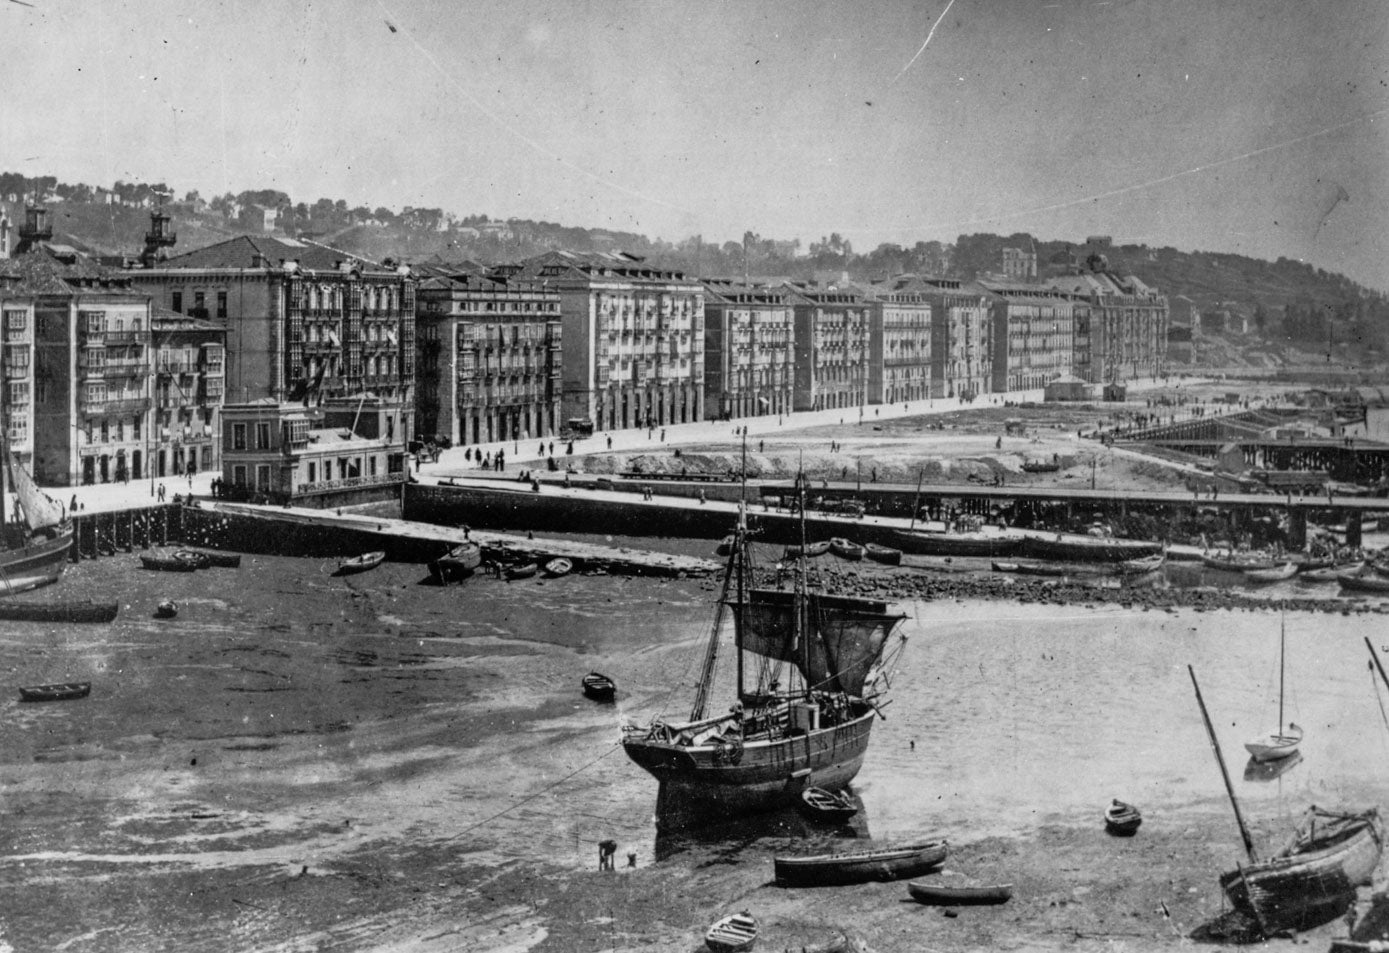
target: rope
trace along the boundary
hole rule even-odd
[[[1381,713],[1382,720],[1389,731],[1389,712],[1386,712],[1384,700],[1380,693],[1373,660],[1367,664],[1369,668],[1372,685]]]
[[[620,745],[616,744],[602,754],[549,785],[538,790],[506,808],[465,828],[451,839],[455,840],[468,834],[480,827],[506,815],[552,790],[588,769],[617,751]]]

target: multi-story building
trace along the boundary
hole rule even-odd
[[[1069,296],[1057,290],[1038,285],[980,281],[980,285],[989,293],[992,309],[993,380],[991,389],[1000,392],[1040,389],[1055,377],[1071,375],[1074,357],[1074,324],[1073,303]]]
[[[506,284],[480,274],[464,271],[421,279],[416,292],[417,351],[416,434],[442,437],[461,445],[557,435],[561,427],[561,370],[562,326],[559,294],[518,278]]]
[[[1022,281],[1035,280],[1037,276],[1037,255],[1034,244],[1029,243],[1029,248],[1003,247],[1002,252],[1002,267],[1005,278],[1010,281]]]
[[[225,351],[226,329],[210,321],[157,308],[153,314],[152,344],[154,359],[153,410],[149,443],[155,476],[186,474],[221,470],[219,432],[225,388]]]
[[[970,399],[990,390],[990,304],[985,291],[977,286],[965,288],[959,280],[908,275],[901,275],[874,287],[875,296],[891,295],[901,300],[918,302],[927,309],[929,337],[915,348],[929,363],[924,379],[928,388],[927,392],[913,391],[915,397],[955,397]],[[890,369],[884,368],[885,377],[890,374]],[[914,399],[903,396],[896,399]]]
[[[860,292],[849,288],[821,287],[805,283],[788,282],[786,286],[793,309],[793,340],[795,353],[793,406],[796,411],[863,406],[867,405],[870,349],[869,330],[869,305]]]
[[[4,429],[13,451],[28,463],[37,480],[50,485],[92,484],[140,479],[148,474],[151,370],[151,306],[149,296],[134,291],[124,277],[107,275],[92,259],[67,243],[55,242],[43,208],[29,208],[15,255],[0,270],[0,365],[4,378]]]
[[[222,434],[223,494],[231,498],[309,506],[341,505],[344,501],[381,499],[396,493],[409,476],[402,438],[406,424],[399,403],[363,394],[356,397],[334,397],[312,407],[266,399],[225,406]]]
[[[703,419],[704,394],[704,286],[680,272],[652,267],[636,256],[625,253],[575,253],[556,250],[498,270],[495,274],[508,280],[537,282],[560,295],[562,322],[562,404],[565,420],[586,420],[599,429],[654,427]]]
[[[1077,375],[1093,383],[1116,383],[1131,378],[1149,376],[1158,377],[1165,373],[1169,318],[1167,298],[1134,277],[1118,275],[1107,271],[1104,255],[1091,255],[1083,272],[1049,279],[1047,285],[1087,302],[1090,306],[1090,361],[1087,376],[1077,371]]]
[[[227,400],[244,403],[261,398],[309,401],[369,394],[400,407],[412,426],[415,349],[415,282],[408,267],[369,261],[312,241],[248,235],[235,238],[124,272],[134,286],[153,295],[158,307],[210,321],[227,330],[225,379]]]
[[[869,286],[865,294],[869,305],[868,402],[874,404],[901,402],[930,397],[932,368],[932,303],[922,290],[903,283]]]
[[[778,286],[756,285],[720,279],[704,280],[704,403],[706,415],[713,419],[789,413],[793,406],[794,354],[792,330],[792,309],[786,290]]]

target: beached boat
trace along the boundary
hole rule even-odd
[[[846,538],[836,537],[830,539],[830,549],[833,554],[841,558],[852,561],[858,561],[864,558],[865,551],[863,546]]]
[[[1021,471],[1029,473],[1045,473],[1056,472],[1061,469],[1059,462],[1051,461],[1029,461],[1024,462],[1021,466]]]
[[[378,567],[386,560],[386,553],[382,551],[369,551],[356,556],[342,559],[334,575],[341,576],[362,573]]]
[[[1054,577],[1097,576],[1118,575],[1118,564],[1069,563],[1032,560],[1020,560],[1008,561],[996,560],[991,562],[992,571],[1015,574]]]
[[[885,600],[835,594],[811,583],[807,558],[796,560],[791,590],[752,588],[745,509],[740,509],[736,532],[738,541],[719,596],[690,715],[686,721],[657,720],[646,726],[625,726],[622,741],[627,756],[658,779],[657,824],[671,829],[795,804],[805,787],[844,788],[859,773],[885,688],[882,676],[895,661],[905,640],[899,639],[889,650],[889,640],[905,616],[892,611]],[[736,691],[729,711],[709,715],[725,612],[733,616]]]
[[[934,905],[980,905],[999,904],[1008,901],[1012,895],[1012,884],[982,885],[953,885],[938,883],[913,881],[908,883],[908,890],[911,897],[920,903]]]
[[[899,549],[870,542],[864,545],[865,556],[870,560],[886,565],[900,565],[904,553]]]
[[[1381,858],[1385,831],[1376,808],[1358,812],[1327,811],[1313,806],[1287,845],[1267,859],[1260,861],[1242,813],[1192,666],[1187,665],[1211,747],[1220,770],[1249,861],[1218,877],[1220,885],[1233,907],[1251,916],[1265,935],[1313,926],[1336,917],[1355,902],[1357,885],[1368,883]]]
[[[100,603],[88,601],[76,602],[30,603],[0,598],[0,620],[11,621],[83,623],[103,623],[113,621],[118,615],[119,603]]]
[[[242,558],[240,553],[211,549],[186,549],[186,551],[193,553],[206,560],[208,566],[220,568],[239,568]]]
[[[1244,573],[1251,570],[1273,569],[1279,563],[1272,554],[1259,551],[1226,551],[1222,553],[1218,552],[1203,553],[1200,558],[1203,565],[1209,568],[1233,572]]]
[[[1163,544],[1157,541],[1139,540],[1103,535],[1023,531],[1019,553],[1033,559],[1087,562],[1119,562],[1163,553]]]
[[[717,953],[733,953],[750,949],[757,938],[758,932],[755,919],[745,911],[741,913],[726,916],[717,921],[707,930],[705,941],[708,949]]]
[[[1137,807],[1114,798],[1111,803],[1104,811],[1104,820],[1107,831],[1112,834],[1119,836],[1132,836],[1142,824],[1142,815]]]
[[[25,702],[44,702],[79,699],[90,695],[91,682],[70,682],[19,687],[20,701]]]
[[[193,556],[182,551],[157,550],[140,554],[140,559],[144,568],[151,570],[169,572],[195,572],[199,567],[199,561]]]
[[[1250,569],[1243,572],[1244,578],[1251,582],[1265,584],[1291,579],[1298,571],[1298,566],[1290,561],[1267,569]]]
[[[1280,624],[1279,689],[1279,698],[1278,721],[1274,728],[1246,742],[1245,748],[1256,762],[1266,762],[1288,757],[1296,751],[1303,738],[1303,729],[1290,721],[1285,729],[1283,725],[1285,689],[1285,624]]]
[[[1356,562],[1338,564],[1323,568],[1311,569],[1300,571],[1296,580],[1312,583],[1336,582],[1341,573],[1354,573],[1363,568],[1364,562]]]
[[[564,557],[556,557],[546,561],[543,565],[542,570],[543,575],[548,578],[557,578],[565,576],[572,572],[574,567],[572,560]]]
[[[590,672],[584,676],[581,682],[583,693],[589,698],[599,701],[611,701],[615,696],[616,689],[614,681],[608,676],[595,672]]]
[[[481,547],[475,542],[467,540],[452,547],[447,553],[430,563],[430,569],[433,576],[440,583],[466,578],[472,575],[481,564]]]
[[[1341,588],[1352,591],[1378,593],[1382,594],[1389,593],[1389,578],[1379,574],[1369,567],[1363,566],[1358,570],[1338,573],[1336,579]]]
[[[156,618],[172,618],[176,616],[178,612],[178,606],[176,602],[167,599],[160,602],[156,607],[154,614]]]
[[[857,807],[846,792],[834,792],[818,787],[809,787],[802,792],[799,806],[802,813],[813,820],[840,823],[857,814]]]
[[[64,507],[39,489],[26,468],[12,456],[7,439],[0,433],[0,524],[0,593],[15,593],[57,582],[68,563],[74,532],[71,515],[64,512]],[[4,502],[11,491],[15,496],[16,513]]]
[[[898,847],[832,853],[809,856],[774,856],[775,879],[782,886],[831,886],[876,881],[891,881],[923,874],[941,865],[948,854],[948,842],[941,840]]]
[[[503,565],[501,569],[501,577],[508,581],[530,578],[536,575],[539,570],[539,564],[535,562],[522,563]]]
[[[783,560],[788,561],[794,560],[802,555],[813,558],[822,556],[830,552],[832,543],[828,540],[822,540],[798,545],[789,545],[785,547],[783,554]]]
[[[980,530],[959,532],[924,530],[898,530],[891,533],[891,542],[904,553],[918,555],[959,557],[984,556],[1006,558],[1018,551],[1022,542],[1022,537]]]

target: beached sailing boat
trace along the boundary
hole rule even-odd
[[[806,787],[840,790],[855,777],[861,767],[886,686],[886,674],[904,646],[903,636],[889,650],[889,640],[905,616],[892,611],[887,601],[828,593],[810,586],[805,555],[795,559],[792,589],[756,587],[752,578],[745,510],[740,507],[735,537],[693,707],[687,721],[654,720],[649,726],[625,726],[622,743],[629,757],[661,782],[657,808],[658,824],[681,825],[713,818],[727,819],[796,803]],[[736,692],[730,710],[712,716],[708,714],[725,611],[733,612],[737,671]]]
[[[1280,624],[1279,695],[1279,713],[1277,725],[1270,730],[1246,742],[1245,747],[1255,762],[1268,762],[1288,757],[1295,753],[1303,737],[1303,728],[1290,722],[1284,728],[1285,662],[1285,624]]]
[[[23,591],[57,581],[66,566],[74,533],[72,522],[61,505],[39,489],[26,469],[13,457],[4,434],[0,433],[0,522],[0,595]],[[17,512],[7,511],[7,490],[16,495]]]

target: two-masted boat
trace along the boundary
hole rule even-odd
[[[58,581],[69,558],[74,532],[70,515],[64,512],[62,505],[42,492],[26,469],[13,456],[6,440],[0,447],[0,503],[5,499],[7,489],[15,492],[18,512],[7,513],[5,505],[0,505],[0,593],[13,593],[31,589]]]
[[[791,589],[757,587],[752,577],[745,510],[741,512],[694,702],[688,719],[625,726],[622,743],[629,757],[661,782],[657,806],[658,824],[676,827],[794,805],[808,786],[840,791],[856,776],[864,760],[887,674],[906,640],[888,643],[904,617],[883,600],[831,594],[811,585],[807,555],[795,559]],[[730,709],[711,715],[709,711],[725,615],[732,613],[737,671],[735,693]]]

